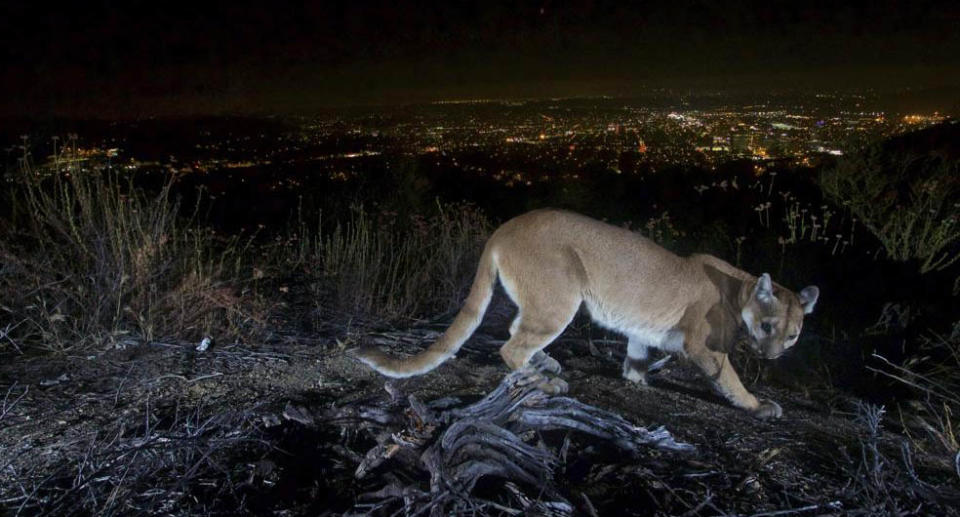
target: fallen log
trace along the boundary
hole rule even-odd
[[[548,375],[541,364],[509,373],[493,391],[477,402],[459,408],[459,400],[449,398],[423,403],[412,394],[404,398],[392,384],[387,385],[388,398],[330,409],[319,419],[304,418],[305,409],[288,407],[287,418],[303,423],[321,420],[353,429],[360,428],[370,432],[378,443],[363,456],[355,472],[356,479],[378,477],[388,482],[378,490],[362,494],[353,514],[401,513],[407,515],[447,515],[465,511],[516,514],[571,515],[575,506],[556,489],[554,471],[566,458],[570,439],[565,439],[562,446],[550,447],[537,438],[544,432],[557,430],[579,433],[601,439],[632,455],[650,447],[686,453],[694,452],[693,446],[678,442],[662,427],[652,430],[632,424],[616,414],[559,394],[566,391],[566,384],[558,378]],[[504,500],[490,501],[472,495],[477,483],[488,476],[502,479]]]

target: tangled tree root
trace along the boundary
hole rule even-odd
[[[445,398],[424,404],[413,395],[403,398],[389,382],[386,388],[391,397],[376,405],[351,405],[327,411],[323,418],[347,426],[360,427],[372,432],[378,444],[364,455],[355,471],[357,480],[377,475],[387,483],[379,490],[363,494],[353,511],[359,514],[400,512],[409,515],[448,515],[465,511],[492,512],[506,514],[535,513],[545,515],[571,515],[575,507],[554,486],[554,469],[565,461],[570,442],[568,435],[561,446],[554,448],[537,439],[543,431],[574,431],[605,440],[629,454],[635,454],[644,446],[683,452],[693,452],[693,446],[675,441],[669,431],[661,427],[652,431],[633,425],[618,415],[555,393],[567,390],[564,382],[531,367],[508,374],[496,389],[474,404],[458,408],[459,399]],[[488,476],[503,480],[504,494],[510,494],[510,501],[483,499],[473,494],[478,482]],[[313,418],[302,408],[289,406],[284,414],[289,419],[311,424]],[[389,469],[379,467],[388,461],[392,462]]]

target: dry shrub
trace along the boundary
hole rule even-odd
[[[458,308],[469,289],[484,241],[490,230],[490,222],[477,208],[467,204],[437,205],[436,213],[401,216],[392,212],[372,213],[361,206],[355,206],[348,221],[337,224],[325,233],[311,235],[305,230],[299,240],[302,244],[298,261],[318,276],[319,296],[335,306],[338,312],[365,314],[391,320],[444,313]]]
[[[236,337],[243,327],[263,320],[253,315],[256,304],[244,303],[233,287],[241,253],[238,239],[219,239],[212,231],[200,228],[194,218],[179,217],[179,204],[170,191],[177,179],[172,175],[157,191],[149,193],[134,186],[132,180],[110,169],[57,171],[24,167],[13,190],[15,228],[0,235],[0,297],[3,301],[0,323],[2,347],[60,352],[95,349],[132,340],[151,340],[176,337],[192,339],[211,333],[220,338]]]
[[[906,515],[911,514],[952,515],[960,498],[960,492],[953,485],[953,481],[939,476],[930,476],[931,472],[921,472],[915,464],[916,457],[908,442],[886,433],[883,428],[885,408],[866,403],[858,403],[856,417],[862,431],[859,437],[859,456],[851,457],[844,448],[840,448],[841,463],[849,479],[843,490],[848,501],[845,506],[850,515]]]
[[[869,367],[872,371],[882,374],[910,388],[916,398],[911,403],[901,408],[901,421],[917,447],[938,455],[948,464],[960,457],[960,385],[960,321],[949,336],[931,333],[923,337],[917,352],[902,364],[896,364],[874,353],[874,358],[880,361],[880,367]]]

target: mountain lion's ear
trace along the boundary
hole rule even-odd
[[[808,314],[812,313],[819,296],[819,288],[815,286],[809,286],[801,290],[798,296],[799,300],[803,309],[804,314]]]
[[[758,279],[754,294],[758,301],[765,303],[769,303],[775,300],[771,278],[768,273],[763,273]]]

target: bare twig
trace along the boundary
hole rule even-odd
[[[580,495],[583,500],[585,508],[588,514],[592,517],[600,517],[594,505],[585,492],[581,492]]]
[[[128,378],[133,369],[134,365],[131,364],[123,378],[119,384],[114,398],[114,409],[118,406],[119,397],[122,390],[124,384]]]
[[[751,517],[776,517],[801,513],[826,510],[838,511],[842,509],[843,507],[840,501],[827,502],[829,503],[816,504],[795,508],[787,509],[751,514]]]
[[[14,382],[8,389],[4,398],[2,405],[0,408],[0,421],[22,400],[29,390],[29,386],[24,386],[23,392],[15,399],[11,402],[9,402],[11,394],[18,383]]]
[[[708,493],[706,497],[699,503],[694,507],[684,513],[681,517],[690,517],[694,515],[699,515],[702,510],[708,506],[712,506],[713,494]],[[715,509],[717,507],[712,507]]]
[[[928,377],[893,363],[878,354],[873,353],[872,357],[880,360],[901,374],[899,375],[883,370],[869,366],[866,366],[868,370],[887,376],[923,392],[952,403],[960,405],[960,398],[950,393],[954,392],[949,388]],[[921,381],[925,384],[922,385],[916,381]]]
[[[224,374],[220,372],[212,372],[214,373],[202,375],[191,379],[178,374],[164,374],[152,379],[146,381],[142,384],[151,384],[169,378],[178,379],[187,383],[190,384],[206,379],[218,377]]]
[[[16,342],[10,336],[10,332],[14,330],[26,320],[22,320],[15,324],[8,324],[4,329],[0,330],[0,338],[6,339],[13,347],[19,355],[23,355],[22,351]]]

